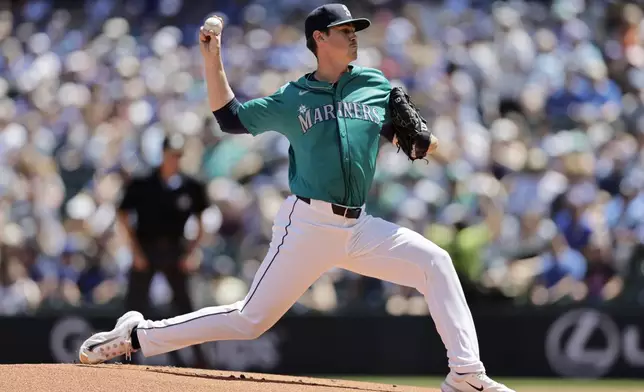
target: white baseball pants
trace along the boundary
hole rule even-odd
[[[310,205],[290,195],[284,202],[275,218],[270,249],[258,271],[245,299],[231,305],[208,307],[197,311],[161,321],[144,320],[138,325],[137,334],[143,355],[148,357],[211,341],[255,339],[272,327],[322,274],[336,266],[363,275],[414,288],[423,294],[428,304],[430,313],[447,351],[448,363],[451,369],[461,373],[485,371],[479,356],[479,348],[474,323],[458,278],[448,253],[416,232],[364,213],[357,219],[349,219],[333,214],[330,203],[312,200]]]

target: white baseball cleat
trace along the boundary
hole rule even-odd
[[[86,364],[99,364],[125,354],[127,359],[131,359],[131,353],[137,350],[132,349],[131,340],[131,332],[144,318],[141,313],[135,311],[131,311],[126,313],[118,319],[114,329],[108,332],[101,332],[93,335],[84,341],[79,350],[79,358],[81,363]]]
[[[516,392],[506,386],[491,379],[484,373],[470,373],[461,375],[453,372],[450,372],[441,386],[441,392]]]

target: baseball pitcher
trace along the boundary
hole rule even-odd
[[[202,27],[200,33],[201,51],[204,59],[210,107],[223,130],[229,133],[258,135],[268,131],[278,132],[288,139],[290,163],[289,178],[292,195],[286,198],[275,217],[270,248],[245,298],[234,304],[210,307],[165,320],[146,320],[141,313],[130,311],[121,317],[112,331],[94,334],[82,344],[79,354],[82,363],[97,364],[139,350],[148,357],[211,341],[253,339],[270,329],[323,273],[335,267],[417,289],[425,298],[437,329],[446,348],[450,371],[441,387],[443,392],[513,392],[509,388],[488,378],[480,356],[475,326],[449,254],[416,232],[370,215],[363,208],[373,178],[381,135],[395,144],[412,160],[424,158],[437,147],[437,141],[407,95],[400,88],[394,88],[379,70],[350,65],[357,58],[358,44],[356,33],[370,26],[369,19],[353,18],[347,7],[341,4],[327,4],[312,11],[304,21],[307,45],[319,62],[316,70],[284,85],[270,96],[242,103],[237,100],[227,81],[221,57],[221,33]]]

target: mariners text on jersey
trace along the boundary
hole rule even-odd
[[[292,194],[351,207],[358,207],[364,205],[374,177],[381,132],[384,125],[390,123],[388,105],[391,85],[382,72],[376,69],[351,65],[335,84],[316,80],[311,73],[286,84],[270,96],[250,100],[242,104],[238,112],[238,117],[244,128],[254,135],[269,131],[275,131],[286,137],[290,143],[289,154],[289,184]]]
[[[352,118],[365,120],[380,125],[382,119],[378,112],[379,109],[365,104],[354,102],[337,102],[336,106],[329,104],[311,109],[302,104],[298,109],[299,113],[298,119],[302,128],[302,132],[306,133],[311,127],[323,121],[335,120],[336,116],[340,118]]]

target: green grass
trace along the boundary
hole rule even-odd
[[[565,379],[539,379],[517,378],[495,378],[495,380],[504,383],[510,387],[515,389],[519,392],[528,391],[534,392],[539,391],[548,391],[552,392],[559,391],[580,391],[584,390],[593,391],[619,392],[634,391],[644,391],[644,379],[640,380],[587,380]],[[443,379],[438,377],[388,376],[357,376],[327,376],[330,378],[387,384],[414,386],[432,388],[438,388]]]

